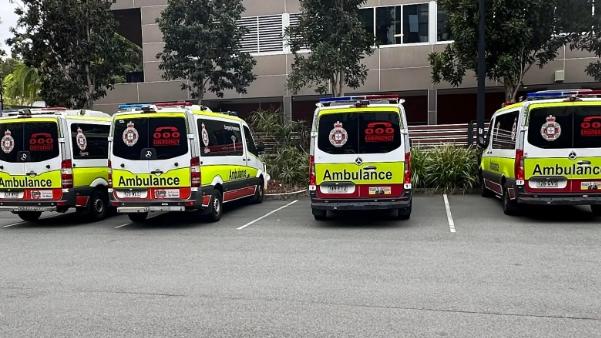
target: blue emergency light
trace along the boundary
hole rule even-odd
[[[591,95],[593,94],[597,95],[598,93],[590,89],[569,89],[567,90],[548,90],[529,93],[526,98],[529,100],[556,99],[567,98],[573,96]]]
[[[119,110],[126,111],[131,111],[144,110],[142,109],[153,105],[150,103],[128,103],[124,104],[120,104],[118,107]]]
[[[381,101],[385,100],[392,101],[399,101],[399,97],[395,95],[368,95],[366,96],[354,96],[336,97],[320,98],[319,102],[322,104],[335,103],[340,103],[344,102],[355,103],[359,101]]]

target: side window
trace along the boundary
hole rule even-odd
[[[71,125],[71,132],[73,151],[73,158],[82,160],[87,159],[108,159],[108,139],[110,127],[105,125],[85,124],[77,124],[75,123]]]
[[[236,123],[212,120],[198,120],[198,128],[200,135],[201,156],[243,156],[243,143],[240,125]]]
[[[519,112],[515,111],[513,112],[497,116],[493,125],[490,126],[493,128],[493,132],[492,149],[513,149],[515,148],[517,133],[518,113]]]
[[[487,148],[490,146],[492,139],[491,140],[494,123],[494,118],[490,121],[488,129],[486,133],[485,144],[485,148]]]
[[[255,144],[254,139],[250,130],[247,126],[244,126],[244,130],[247,148],[249,153],[254,154],[252,155],[258,156],[258,152]]]

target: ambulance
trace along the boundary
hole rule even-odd
[[[0,120],[0,210],[7,210],[16,214],[23,220],[33,222],[38,220],[43,212],[63,212],[75,208],[77,212],[92,220],[100,220],[107,216],[110,210],[108,202],[108,138],[111,120],[110,115],[100,112],[88,110],[69,110],[62,108],[45,108],[4,113]]]
[[[501,198],[504,212],[509,215],[518,213],[522,205],[589,205],[594,215],[601,216],[601,91],[583,90],[561,90],[530,93],[525,101],[505,107],[495,113],[491,120],[488,135],[483,146],[483,153],[480,165],[480,177],[483,197],[496,196]]]
[[[406,116],[402,100],[395,96],[353,96],[321,99],[315,112],[311,131],[309,188],[311,200],[312,214],[316,220],[326,219],[329,213],[346,210],[391,210],[394,216],[400,219],[409,219],[412,208],[411,153]]]
[[[254,137],[247,123],[232,114],[214,113],[210,109],[185,102],[174,103],[132,104],[120,106],[120,112],[114,115],[110,138],[111,202],[118,212],[127,214],[133,222],[144,222],[151,212],[178,212],[199,211],[212,221],[221,219],[224,203],[245,199],[258,203],[262,202],[269,179],[265,165],[258,156],[264,150],[255,143]]]

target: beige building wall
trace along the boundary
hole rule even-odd
[[[433,85],[431,79],[431,69],[428,62],[428,53],[444,49],[448,42],[432,42],[436,37],[436,27],[434,17],[430,13],[430,42],[415,44],[383,46],[374,50],[374,54],[363,61],[369,68],[369,75],[364,85],[356,90],[347,89],[347,93],[407,92],[435,96],[439,93],[454,90],[449,84]],[[116,0],[113,10],[121,9],[140,8],[142,25],[144,74],[145,83],[119,84],[104,98],[97,102],[95,108],[110,112],[115,110],[118,104],[126,102],[142,102],[168,100],[184,100],[191,99],[190,94],[181,88],[181,81],[164,81],[155,55],[163,49],[162,37],[156,21],[167,2],[166,0]],[[294,96],[287,90],[286,81],[294,57],[290,54],[283,52],[253,54],[257,61],[255,72],[257,79],[248,89],[248,93],[243,95],[228,91],[223,100],[234,102],[254,102],[263,100],[284,102],[286,97]],[[554,85],[556,72],[563,72],[565,79],[563,86],[575,85],[594,86],[593,80],[584,73],[586,66],[596,58],[588,53],[563,48],[558,58],[542,69],[535,67],[526,76],[525,85],[529,87],[546,87]],[[299,12],[299,0],[243,0],[246,10],[244,17],[292,14]],[[429,4],[431,12],[436,10],[436,1],[404,0],[367,0],[366,7],[422,3]],[[473,74],[466,77],[460,89],[473,91],[477,83]],[[295,101],[302,100],[302,96],[310,96],[313,101],[315,94],[314,90],[306,89],[294,97]],[[430,99],[429,113],[434,115],[428,122],[436,123],[436,100]],[[493,88],[500,85],[489,81],[489,86]],[[214,95],[209,94],[206,99],[217,100]]]

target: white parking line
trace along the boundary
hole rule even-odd
[[[114,229],[119,229],[125,227],[129,225],[131,225],[131,223],[127,223],[125,224],[124,224],[114,227]]]
[[[296,203],[299,200],[294,200],[294,201],[272,211],[248,223],[242,226],[237,228],[237,230],[241,230],[261,220],[266,218],[271,215]]]
[[[446,211],[449,227],[451,233],[455,233],[456,231],[455,226],[452,215],[449,202],[448,199],[447,194],[443,194],[444,201],[445,205]]]
[[[19,225],[27,223],[25,222],[16,222],[18,223],[9,224],[2,227],[4,228],[8,228]]]

